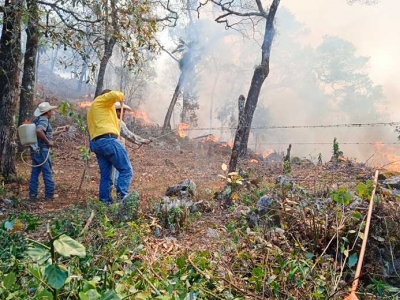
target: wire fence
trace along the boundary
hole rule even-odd
[[[331,124],[327,124],[305,125],[287,125],[265,126],[250,126],[250,129],[254,130],[261,129],[269,130],[276,129],[296,129],[309,128],[307,129],[314,128],[339,128],[343,127],[345,128],[354,127],[358,128],[365,127],[380,127],[384,126],[395,127],[400,127],[400,122],[371,122],[369,123],[351,123]],[[216,130],[236,130],[236,127],[230,127],[222,126],[220,127],[200,127],[186,128],[182,128],[181,131],[187,131],[198,130],[196,131],[205,130],[211,130],[209,131]]]

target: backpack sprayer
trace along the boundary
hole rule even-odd
[[[22,146],[26,147],[21,153],[21,158],[24,163],[32,167],[38,167],[42,165],[48,160],[50,151],[49,150],[45,159],[41,164],[35,165],[30,164],[26,162],[23,156],[24,152],[28,150],[28,149],[32,149],[34,151],[39,151],[36,129],[36,125],[26,120],[23,124],[18,127],[18,134],[20,142]]]

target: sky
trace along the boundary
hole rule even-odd
[[[337,35],[349,41],[355,45],[358,50],[358,54],[365,56],[370,57],[370,66],[369,73],[375,84],[379,84],[383,86],[385,94],[387,98],[388,108],[391,113],[392,121],[400,121],[400,19],[397,14],[400,10],[400,1],[396,0],[380,0],[376,5],[364,5],[357,3],[352,5],[348,5],[346,0],[309,0],[305,1],[293,0],[285,0],[280,3],[288,8],[296,17],[297,20],[305,24],[311,30],[307,37],[308,42],[315,45],[319,43],[324,35]]]

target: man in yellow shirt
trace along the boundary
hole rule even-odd
[[[101,176],[99,187],[99,199],[106,204],[112,203],[112,198],[111,194],[112,186],[112,166],[119,172],[118,179],[116,185],[117,198],[122,199],[128,196],[133,173],[132,167],[126,149],[118,138],[120,134],[120,128],[114,104],[117,102],[122,102],[124,94],[118,91],[104,90],[92,103],[87,114],[87,121],[90,138],[90,150],[96,154],[100,170]]]

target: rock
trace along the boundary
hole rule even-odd
[[[268,214],[269,209],[274,202],[275,200],[272,198],[266,195],[264,195],[258,200],[257,205],[257,210],[259,215],[262,216]]]
[[[295,189],[295,183],[286,177],[282,175],[279,175],[276,179],[276,185],[279,185],[286,190],[289,190],[287,189],[294,191]]]
[[[184,179],[184,180],[179,183],[179,184],[169,187],[166,192],[166,196],[176,196],[186,198],[190,197],[195,196],[196,192],[196,184],[192,181],[188,179]]]
[[[219,239],[219,234],[216,230],[211,228],[207,228],[207,231],[206,236],[210,238]]]
[[[154,233],[154,237],[158,238],[161,237],[161,233],[159,227],[155,227]]]
[[[400,176],[393,176],[395,177],[391,177],[383,181],[383,184],[388,188],[400,189]]]
[[[14,201],[10,199],[6,198],[4,200],[3,198],[3,202],[7,205],[12,206],[14,206]]]
[[[392,171],[384,171],[380,172],[378,176],[378,180],[384,180],[392,177],[399,176],[400,176],[400,172]]]
[[[259,216],[256,212],[252,211],[247,215],[247,219],[249,228],[252,228],[259,227]]]

